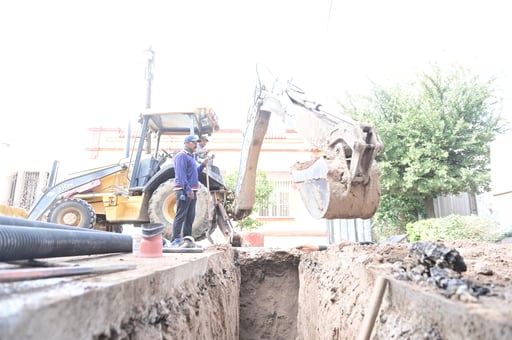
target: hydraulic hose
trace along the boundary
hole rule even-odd
[[[33,227],[4,225],[0,224],[0,261],[8,261],[44,258],[113,253],[123,253],[132,251],[132,237],[128,235],[106,232],[86,232],[74,230],[63,230]]]

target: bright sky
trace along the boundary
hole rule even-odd
[[[434,63],[442,64],[459,63],[484,76],[497,76],[504,96],[512,91],[512,57],[507,36],[512,30],[507,1],[411,1],[261,0],[257,1],[223,0],[153,1],[149,0],[25,1],[5,0],[0,3],[1,56],[0,61],[0,108],[1,112],[0,141],[15,143],[28,132],[32,134],[31,148],[63,138],[81,135],[91,126],[123,127],[144,108],[146,100],[144,73],[146,49],[151,45],[156,54],[151,107],[172,110],[208,105],[214,107],[220,119],[221,127],[241,128],[252,100],[256,78],[255,65],[260,62],[281,80],[292,79],[321,103],[346,93],[360,93],[369,88],[370,80],[380,84],[395,83]],[[71,150],[76,146],[68,142],[56,149]]]

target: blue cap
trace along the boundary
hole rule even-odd
[[[186,137],[184,141],[184,143],[193,142],[197,142],[198,140],[196,136],[194,135],[190,135]]]

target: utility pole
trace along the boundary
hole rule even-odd
[[[146,104],[145,108],[147,110],[151,108],[151,89],[153,77],[153,71],[155,54],[150,45],[150,47],[145,51],[144,50],[147,62],[145,72],[145,78],[147,83],[146,96]],[[149,154],[151,153],[151,135],[149,131],[145,137],[146,141],[146,153]]]
[[[150,109],[151,107],[151,89],[153,77],[153,71],[155,54],[151,47],[151,46],[146,50],[144,51],[146,56],[147,63],[145,73],[145,78],[147,83],[146,96],[146,109]]]

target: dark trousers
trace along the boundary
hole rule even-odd
[[[195,217],[196,199],[196,192],[194,192],[194,198],[192,199],[188,198],[183,190],[177,190],[176,193],[176,203],[177,201],[176,215],[173,224],[173,230],[171,242],[172,241],[177,238],[188,236],[192,236],[192,225],[194,221]],[[186,200],[181,200],[180,197],[182,194],[186,196]]]

